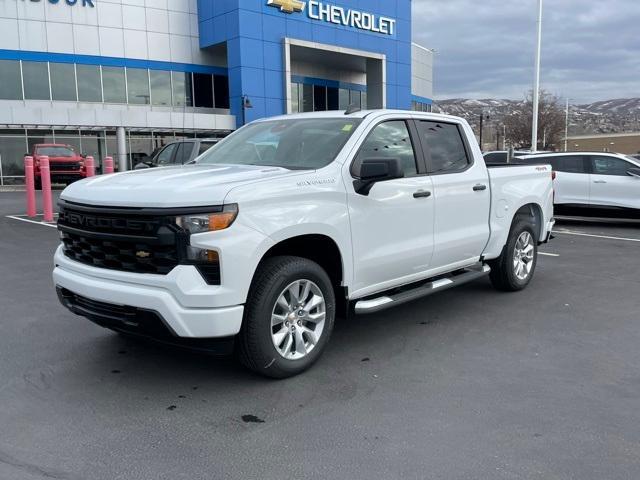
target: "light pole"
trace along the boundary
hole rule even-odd
[[[566,114],[565,123],[565,134],[564,151],[568,153],[568,138],[569,128],[570,106],[570,100],[568,97],[566,100],[566,109],[565,116]]]
[[[537,152],[538,134],[538,118],[539,110],[540,88],[541,49],[542,45],[542,26],[543,4],[543,0],[538,0],[538,12],[537,35],[537,43],[535,63],[535,75],[533,97],[532,147],[533,152]]]

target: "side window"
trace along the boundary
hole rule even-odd
[[[191,154],[194,148],[194,142],[181,142],[178,147],[176,154],[175,159],[173,163],[179,165],[181,165],[187,162],[191,159]]]
[[[487,163],[507,163],[508,152],[494,152],[485,155],[484,158]]]
[[[406,122],[402,120],[385,122],[377,125],[364,142],[355,161],[360,162],[366,159],[379,158],[397,158],[401,160],[404,172],[407,177],[414,176],[418,173],[415,153]]]
[[[463,140],[457,125],[430,121],[418,121],[418,129],[424,145],[430,156],[431,164],[431,173],[437,174],[446,173],[453,173],[461,171],[468,167],[470,163]]]
[[[599,175],[622,176],[628,176],[628,170],[635,166],[630,163],[618,158],[601,156],[603,157],[592,157],[593,170],[593,174]]]
[[[581,156],[571,156],[557,157],[550,162],[553,164],[555,170],[559,172],[584,174],[587,173],[587,168],[585,164],[585,157]]]
[[[157,157],[156,162],[158,166],[164,166],[172,164],[173,155],[175,151],[177,144],[170,144],[160,151]]]
[[[217,143],[213,142],[201,142],[200,145],[198,153],[198,155],[200,155],[204,153],[214,146]]]

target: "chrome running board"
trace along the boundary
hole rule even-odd
[[[469,268],[464,270],[459,273],[425,283],[422,283],[417,287],[401,291],[399,293],[383,295],[379,297],[357,301],[355,305],[355,314],[367,314],[374,313],[418,299],[473,281],[486,276],[491,272],[491,268],[485,264],[475,268]]]

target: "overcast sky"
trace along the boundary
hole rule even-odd
[[[523,98],[526,91],[532,89],[537,9],[537,0],[413,0],[414,42],[436,50],[434,77],[435,98]],[[543,27],[542,86],[556,95],[572,98],[575,104],[617,98],[640,97],[640,0],[546,0]]]

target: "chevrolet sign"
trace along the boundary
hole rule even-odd
[[[267,5],[279,8],[281,12],[289,13],[304,12],[306,9],[306,15],[311,19],[317,21],[321,21],[386,35],[394,35],[397,22],[395,19],[390,18],[356,10],[348,9],[334,5],[315,0],[310,0],[306,3],[298,0],[268,0]]]

